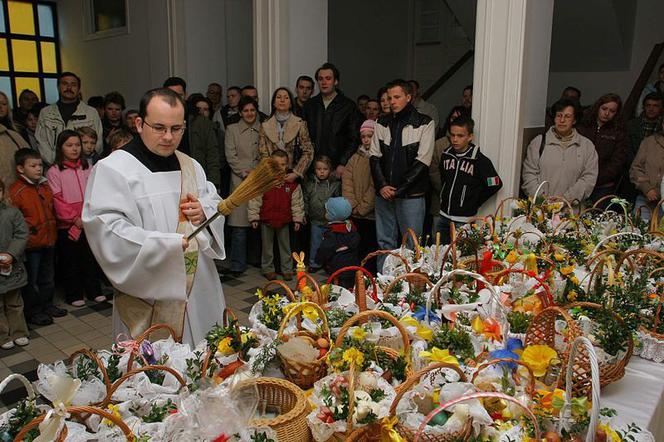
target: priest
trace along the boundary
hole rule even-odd
[[[122,333],[135,338],[153,324],[169,324],[182,338],[182,342],[195,345],[216,322],[220,322],[225,302],[214,259],[225,259],[222,216],[188,242],[186,236],[215,212],[220,199],[214,186],[208,182],[200,164],[187,155],[176,150],[185,130],[185,106],[181,97],[169,89],[152,89],[142,97],[135,123],[138,135],[134,140],[98,163],[91,174],[86,191],[82,219],[87,238],[94,255],[116,290],[113,314],[114,337]]]

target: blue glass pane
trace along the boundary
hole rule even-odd
[[[0,3],[0,32],[4,33],[5,31],[6,33],[5,22],[4,9]]]
[[[45,94],[45,101],[50,104],[54,103],[58,100],[59,96],[58,94],[57,79],[53,78],[44,78]]]
[[[8,102],[11,108],[12,106],[13,108],[13,93],[11,87],[11,83],[9,77],[0,77],[0,91],[6,94],[8,98]]]
[[[38,4],[39,29],[40,35],[46,37],[55,37],[54,24],[52,8],[51,6],[42,4]]]

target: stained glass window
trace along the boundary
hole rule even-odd
[[[17,106],[18,97],[25,88],[34,91],[41,100],[51,103],[57,100],[57,77],[60,70],[60,62],[56,8],[56,3],[36,0],[0,0],[0,90],[7,94],[13,107]]]

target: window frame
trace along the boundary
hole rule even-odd
[[[7,77],[10,79],[12,99],[12,108],[18,107],[18,102],[20,91],[16,87],[16,78],[38,78],[40,85],[40,100],[46,102],[46,79],[57,79],[61,71],[61,63],[59,33],[57,10],[57,5],[55,2],[39,0],[13,0],[19,2],[33,4],[33,18],[35,30],[35,35],[15,34],[11,32],[8,0],[1,0],[0,5],[3,9],[4,17],[5,32],[0,32],[0,39],[5,39],[7,47],[7,54],[9,71],[0,70],[0,77]],[[37,72],[18,72],[14,70],[13,49],[13,41],[19,40],[35,42],[37,57]],[[43,5],[48,7],[52,10],[54,36],[50,37],[40,36],[38,5]],[[54,43],[55,47],[56,69],[56,73],[47,73],[43,72],[43,64],[41,46],[40,42],[47,42]]]
[[[130,33],[129,0],[123,0],[125,5],[125,26],[110,29],[102,31],[95,31],[94,0],[84,0],[83,5],[84,13],[83,15],[85,35],[84,39],[85,41],[101,39],[118,36],[126,35]]]

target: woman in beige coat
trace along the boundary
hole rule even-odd
[[[240,101],[238,108],[241,118],[239,122],[228,126],[226,130],[225,143],[225,151],[226,159],[231,170],[230,191],[235,190],[257,164],[260,123],[257,118],[258,110],[256,102],[249,97],[243,97]],[[247,268],[247,236],[250,224],[248,218],[247,204],[243,204],[231,212],[227,220],[227,224],[232,227],[230,262],[230,273],[235,276],[240,276]]]
[[[267,158],[276,150],[284,150],[288,155],[288,162],[289,172],[286,177],[286,182],[293,182],[299,178],[304,178],[313,158],[314,149],[309,136],[306,122],[291,112],[293,101],[292,95],[288,89],[283,86],[275,90],[272,99],[272,116],[262,124],[259,139],[259,152],[261,158]]]
[[[640,212],[641,217],[645,221],[649,221],[651,217],[651,212],[655,206],[662,197],[660,193],[660,188],[664,174],[664,135],[656,132],[655,134],[645,138],[640,145],[638,152],[632,163],[629,174],[631,182],[635,185],[639,192],[636,198],[635,206],[635,210]]]

